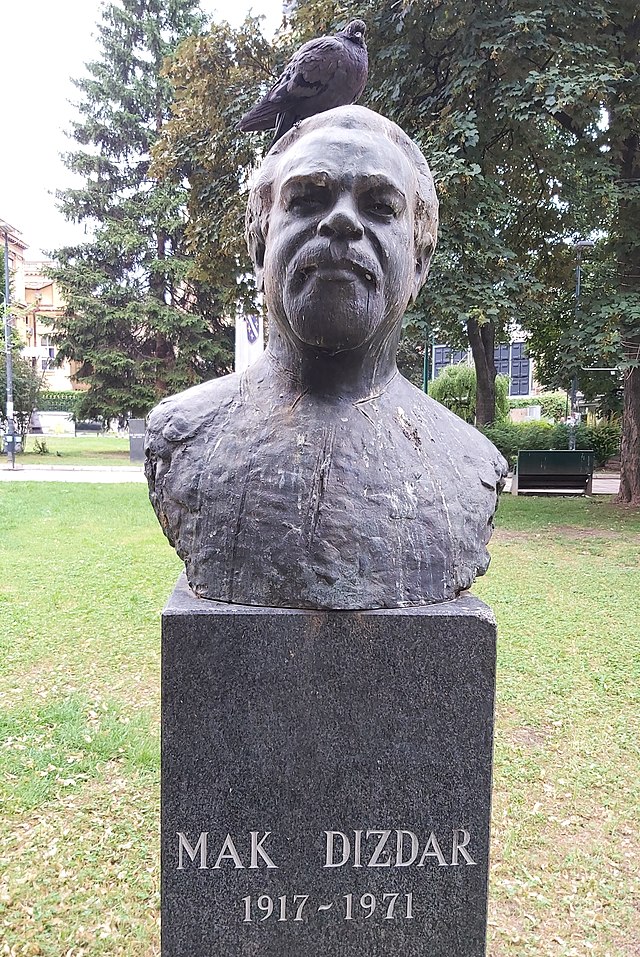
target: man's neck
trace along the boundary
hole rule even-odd
[[[393,341],[368,343],[357,349],[347,350],[333,354],[298,343],[293,343],[277,329],[272,328],[266,352],[265,360],[276,374],[279,382],[287,391],[299,395],[313,394],[326,399],[341,399],[354,403],[384,392],[398,372],[395,358],[397,335],[394,330]]]

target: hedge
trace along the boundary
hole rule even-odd
[[[498,448],[512,468],[515,464],[518,452],[523,449],[534,450],[569,449],[569,426],[562,424],[555,425],[542,421],[532,421],[519,423],[502,423],[480,429]],[[619,426],[605,424],[591,427],[581,424],[576,428],[576,449],[592,449],[595,453],[595,467],[601,467],[613,456],[619,452],[620,446],[621,431]]]
[[[563,392],[547,392],[528,398],[510,398],[509,402],[510,408],[520,408],[534,406],[536,405],[541,406],[541,413],[543,417],[552,419],[557,422],[568,413],[567,394]]]
[[[77,412],[82,393],[78,391],[61,391],[41,390],[38,399],[38,411],[45,412],[66,412],[75,415]]]

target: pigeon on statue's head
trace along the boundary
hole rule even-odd
[[[238,129],[244,131],[261,131],[275,128],[274,144],[300,120],[336,107],[355,103],[361,95],[366,83],[368,71],[368,56],[364,37],[367,27],[361,19],[355,19],[334,36],[321,37],[307,42],[296,52],[271,90],[240,119]]]

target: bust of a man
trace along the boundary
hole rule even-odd
[[[479,432],[413,386],[398,371],[395,361],[403,314],[424,283],[436,241],[437,201],[429,168],[419,149],[396,124],[362,107],[343,107],[309,118],[285,135],[267,156],[250,193],[247,216],[247,239],[269,315],[269,343],[262,357],[245,372],[210,381],[161,402],[150,415],[146,445],[150,497],[164,531],[185,562],[189,584],[198,597],[245,604],[320,609],[366,609],[426,604],[452,599],[488,569],[487,541],[507,465],[493,445]]]

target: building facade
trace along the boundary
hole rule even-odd
[[[510,380],[509,395],[513,398],[525,398],[536,394],[537,389],[535,385],[533,363],[527,354],[525,340],[514,336],[508,344],[495,346],[494,357],[497,373],[507,375]],[[470,350],[455,349],[443,344],[435,344],[432,351],[432,378],[436,377],[446,366],[465,362],[472,364],[472,358]]]
[[[54,364],[56,352],[51,336],[55,320],[62,315],[65,304],[59,289],[53,280],[46,275],[49,261],[31,261],[26,258],[28,247],[19,230],[0,219],[0,238],[3,248],[5,235],[8,241],[9,264],[12,312],[10,320],[23,345],[22,354],[43,377],[43,388],[54,391],[63,391],[81,388],[75,381],[73,365],[66,360],[59,367]]]

